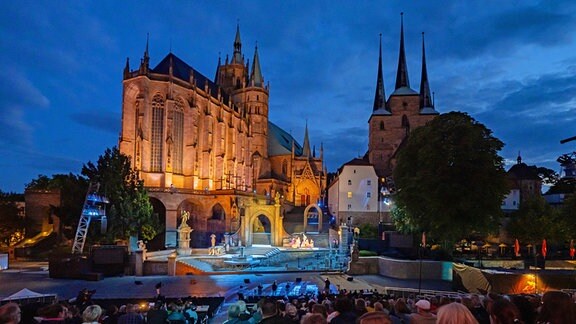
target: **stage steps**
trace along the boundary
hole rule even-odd
[[[181,258],[176,260],[177,264],[176,271],[178,275],[190,274],[190,273],[194,274],[198,274],[206,272],[214,272],[213,266],[207,262],[201,261],[195,258]]]

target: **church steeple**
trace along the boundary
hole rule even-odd
[[[377,81],[375,95],[373,108],[373,112],[381,110],[385,110],[389,111],[389,110],[386,104],[386,99],[384,85],[382,67],[382,34],[380,34],[379,57],[378,68]]]
[[[396,80],[395,88],[396,90],[403,87],[410,88],[410,85],[408,75],[408,71],[406,61],[404,42],[403,18],[403,13],[401,13],[401,24],[400,43],[399,56],[397,73]]]
[[[311,153],[309,140],[308,133],[307,121],[306,120],[305,132],[303,146],[303,154],[301,154],[305,157],[311,157]]]
[[[250,85],[253,86],[261,87],[263,86],[264,80],[261,71],[259,60],[258,49],[257,45],[256,44],[255,50],[250,79]]]
[[[237,29],[234,44],[234,51],[231,63],[234,64],[243,64],[243,60],[241,50],[242,45],[241,42],[240,34],[239,23],[237,25]]]
[[[145,50],[143,56],[143,57],[141,60],[140,68],[140,72],[141,74],[145,74],[148,73],[149,69],[149,58],[150,60],[149,53],[149,33],[147,33],[147,37]]]
[[[220,72],[221,62],[221,58],[220,53],[219,53],[217,66],[214,81],[214,83],[218,84],[218,81]]]
[[[434,108],[434,104],[431,95],[428,78],[427,71],[425,49],[424,32],[422,32],[422,68],[420,90],[420,107],[421,113],[437,113]]]

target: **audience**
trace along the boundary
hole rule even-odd
[[[21,317],[21,311],[19,306],[15,303],[8,303],[0,307],[0,323],[11,324],[15,324],[20,323]]]
[[[472,313],[469,308],[462,304],[456,302],[452,302],[443,306],[438,309],[436,323],[441,324],[478,324],[478,322]]]

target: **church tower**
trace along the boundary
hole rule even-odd
[[[424,125],[438,114],[433,105],[430,94],[423,40],[422,49],[422,72],[420,93],[413,90],[410,86],[404,39],[403,13],[401,16],[400,42],[397,71],[394,91],[386,101],[382,71],[382,45],[380,39],[380,49],[376,90],[372,114],[369,119],[369,137],[368,160],[375,168],[378,175],[382,177],[391,175],[395,164],[395,157],[399,148],[409,135],[411,129]]]

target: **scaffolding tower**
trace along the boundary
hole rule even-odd
[[[95,182],[91,182],[88,189],[77,229],[72,249],[72,254],[82,254],[91,220],[101,220],[101,231],[105,232],[107,226],[106,211],[106,205],[110,201],[106,198],[98,193],[100,184]]]

